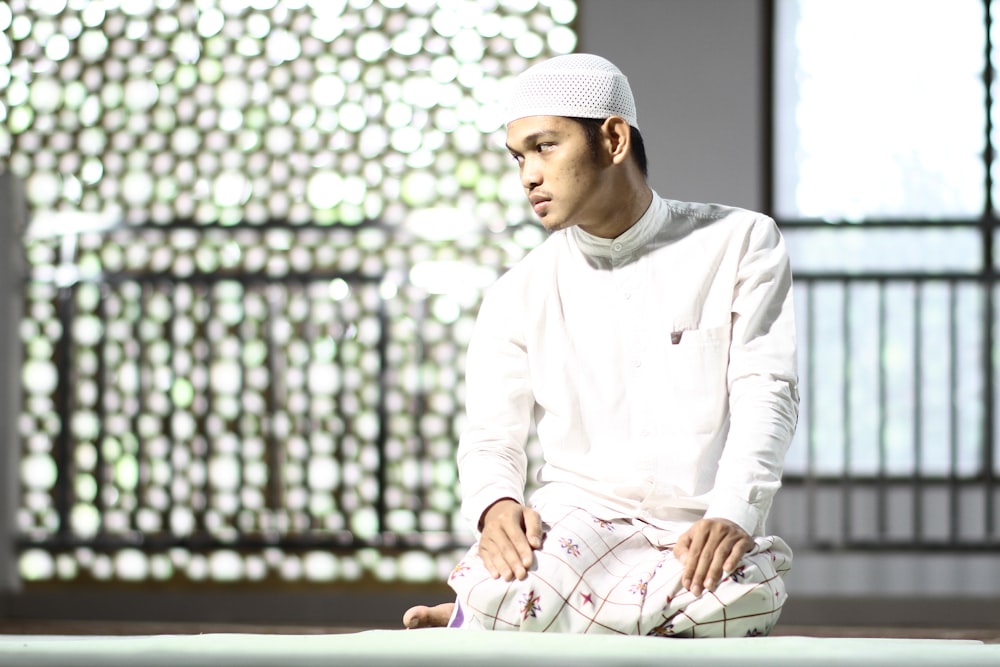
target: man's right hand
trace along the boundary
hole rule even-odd
[[[479,544],[479,554],[485,566],[494,578],[501,578],[509,582],[515,578],[522,580],[526,578],[528,569],[533,563],[533,550],[541,547],[542,539],[542,524],[540,516],[536,511],[510,499],[502,499],[490,506],[483,515],[482,529]]]

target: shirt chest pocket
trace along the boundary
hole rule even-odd
[[[718,430],[725,420],[728,407],[727,375],[730,331],[728,326],[705,328],[693,328],[675,327],[663,345],[664,352],[667,410],[671,423],[663,425],[671,432],[680,433],[712,433]]]

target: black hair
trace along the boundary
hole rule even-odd
[[[605,119],[593,118],[569,117],[583,127],[588,145],[596,160],[601,131]],[[633,156],[644,178],[648,178],[648,162],[643,139],[639,129],[631,126],[631,147]]]

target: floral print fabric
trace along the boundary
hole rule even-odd
[[[545,529],[543,544],[526,579],[508,582],[490,577],[474,545],[453,571],[448,581],[458,596],[451,627],[549,632],[634,634],[670,637],[722,637],[768,635],[778,618],[787,593],[782,578],[791,568],[791,553],[786,544],[778,537],[760,537],[735,571],[727,574],[718,587],[697,597],[681,586],[683,568],[672,552],[676,535],[631,518],[598,518],[581,509],[562,506],[540,507]]]

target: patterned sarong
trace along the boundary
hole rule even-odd
[[[449,584],[458,596],[450,627],[478,629],[581,633],[607,633],[689,637],[722,637],[768,635],[777,620],[787,595],[782,578],[791,568],[791,551],[779,537],[758,537],[754,547],[714,590],[697,597],[681,586],[683,568],[672,552],[676,535],[633,519],[600,519],[581,509],[561,506],[540,507],[545,535],[526,579],[508,582],[490,577],[474,545],[449,576]]]

